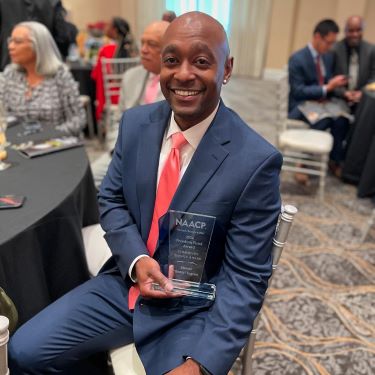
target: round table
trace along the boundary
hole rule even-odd
[[[375,91],[364,90],[361,100],[355,113],[355,122],[353,126],[352,134],[349,146],[347,152],[343,172],[343,179],[348,182],[358,184],[358,197],[375,196],[375,106]]]
[[[31,159],[27,159],[8,147],[8,162],[12,163],[11,167],[0,173],[0,194],[14,194],[27,196],[22,208],[0,210],[0,285],[13,300],[19,312],[20,323],[26,321],[50,303],[71,289],[88,279],[89,275],[84,255],[81,228],[98,222],[98,211],[94,184],[87,156],[83,147],[67,150]],[[19,143],[24,141],[22,125],[18,125],[7,130],[7,139],[13,143]],[[56,130],[46,129],[42,132],[28,137],[28,139],[47,139],[56,134]]]

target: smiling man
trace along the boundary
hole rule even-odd
[[[193,12],[184,14],[171,23],[163,38],[161,73],[161,87],[167,101],[131,109],[124,113],[113,158],[99,194],[102,227],[113,255],[98,276],[72,291],[44,310],[18,330],[10,342],[10,361],[12,374],[59,372],[65,370],[72,375],[78,360],[95,352],[134,342],[148,375],[196,375],[203,374],[226,375],[247,339],[263,300],[271,270],[271,245],[280,208],[279,175],[282,159],[278,151],[257,134],[220,100],[221,85],[230,79],[233,63],[223,27],[213,18],[203,13]],[[158,241],[160,219],[169,210],[215,216],[215,224],[206,259],[202,281],[217,285],[215,301],[173,294],[171,281],[162,273],[159,263],[168,258],[168,248]],[[153,290],[152,283],[159,284],[162,291]]]
[[[345,25],[345,38],[336,44],[333,49],[335,66],[335,74],[339,75],[342,74],[349,77],[347,86],[335,90],[340,94],[350,103],[353,104],[352,111],[354,114],[356,108],[355,104],[360,101],[363,87],[368,83],[375,81],[375,46],[363,39],[363,34],[365,26],[363,18],[359,16],[350,16]]]

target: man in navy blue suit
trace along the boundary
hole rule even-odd
[[[337,34],[339,30],[338,26],[333,20],[328,19],[318,22],[314,30],[312,41],[304,48],[296,52],[290,57],[288,66],[289,72],[289,83],[290,87],[288,113],[289,118],[302,120],[308,123],[308,121],[298,108],[298,106],[306,101],[323,101],[328,100],[334,93],[334,89],[347,85],[347,78],[343,75],[338,75],[333,77],[333,55],[329,52],[336,40]],[[349,124],[347,119],[342,116],[336,119],[330,118],[323,119],[312,125],[310,125],[312,129],[323,130],[330,129],[334,140],[334,144],[330,156],[330,167],[334,174],[339,175],[341,170],[341,164],[344,159],[344,148],[343,143],[347,133]]]
[[[272,239],[280,209],[279,176],[282,160],[280,153],[247,125],[220,100],[221,86],[230,80],[233,60],[230,56],[225,31],[217,21],[204,13],[190,12],[179,17],[171,23],[164,36],[160,82],[166,101],[130,109],[123,114],[113,158],[99,194],[101,224],[106,233],[105,238],[113,254],[98,276],[73,290],[38,314],[16,332],[9,345],[11,374],[73,373],[79,360],[90,354],[134,342],[148,375],[196,375],[204,373],[226,375],[247,339],[263,300],[271,270],[271,255]],[[152,258],[147,247],[155,203],[159,197],[158,184],[162,178],[175,134],[183,134],[186,141],[180,148],[179,184],[169,207],[173,210],[214,216],[216,220],[206,260],[203,281],[216,284],[216,299],[212,301],[173,294],[170,281],[161,271],[158,261],[167,255],[165,246],[158,246]],[[140,292],[133,310],[129,309],[128,298],[135,286]],[[154,281],[165,291],[155,291],[150,287]]]

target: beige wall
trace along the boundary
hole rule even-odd
[[[364,34],[366,39],[374,43],[375,41],[375,0],[273,0],[271,15],[270,30],[267,48],[265,68],[278,69],[285,66],[291,53],[306,45],[311,39],[312,32],[315,25],[320,20],[324,18],[334,18],[341,28],[340,39],[343,35],[344,23],[348,16],[355,14],[364,16],[367,25]]]
[[[76,24],[79,29],[85,29],[87,24],[101,20],[106,21],[115,16],[120,16],[126,19],[130,24],[132,31],[136,38],[140,36],[145,26],[156,19],[160,19],[163,11],[165,2],[162,0],[63,0],[63,4],[71,13],[71,19]],[[147,12],[144,11],[145,8]]]
[[[311,38],[313,28],[318,21],[324,18],[332,18],[337,21],[341,29],[343,29],[345,20],[349,15],[357,14],[365,16],[366,21],[365,38],[375,44],[375,0],[233,0],[232,21],[232,28],[230,38],[231,49],[236,58],[235,73],[258,77],[263,68],[272,69],[279,69],[285,66],[291,53],[304,46]],[[63,4],[72,12],[72,20],[79,28],[84,29],[87,23],[102,20],[108,20],[113,16],[121,16],[127,19],[131,26],[134,35],[137,40],[147,24],[156,19],[160,19],[164,8],[165,0],[63,0]]]

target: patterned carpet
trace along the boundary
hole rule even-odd
[[[361,238],[372,209],[371,201],[355,199],[355,188],[330,177],[325,201],[322,203],[315,199],[314,190],[318,187],[301,188],[285,173],[282,178],[283,201],[296,205],[299,210],[280,261],[278,270],[264,306],[253,357],[253,374],[258,375],[275,374],[300,375],[375,374],[375,228],[371,229],[362,244]]]
[[[368,233],[365,239],[360,241],[375,205],[368,199],[357,199],[355,186],[344,184],[333,176],[328,177],[325,200],[321,202],[316,199],[317,180],[312,180],[308,188],[297,184],[290,173],[285,173],[281,176],[283,201],[295,205],[300,210],[297,214],[265,304],[263,308],[253,359],[253,375],[369,375],[375,374],[375,225]],[[235,78],[225,94],[230,94],[225,100],[260,133],[274,143],[276,133],[273,83],[269,82],[239,79]],[[234,93],[238,90],[246,94],[244,99]]]

